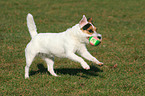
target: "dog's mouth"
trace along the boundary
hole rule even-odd
[[[87,37],[88,41],[90,37]]]
[[[97,37],[99,39],[103,39],[99,36],[94,36]],[[87,39],[90,40],[88,39],[92,36],[88,36]]]
[[[87,40],[89,40],[91,36],[89,36],[88,35]]]

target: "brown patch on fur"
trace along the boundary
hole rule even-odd
[[[92,22],[92,18],[88,18],[88,22],[92,23],[90,22]]]
[[[90,33],[90,32],[86,30],[82,30],[83,32],[88,34],[91,35],[94,33]]]
[[[91,26],[85,30],[84,31],[82,27],[81,29],[83,32],[88,34],[91,35],[95,32],[93,31],[96,31],[96,27],[93,28],[93,26]]]

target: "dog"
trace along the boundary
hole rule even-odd
[[[40,56],[43,60],[45,60],[49,71],[51,75],[55,76],[59,76],[54,72],[54,67],[53,69],[54,63],[54,56],[59,57],[68,58],[72,60],[80,63],[83,68],[87,70],[91,68],[90,67],[82,58],[83,57],[88,60],[100,65],[104,65],[102,64],[104,63],[100,62],[87,51],[86,44],[90,43],[89,42],[89,37],[93,36],[97,36],[102,37],[101,34],[96,33],[97,29],[92,23],[92,19],[91,17],[88,21],[84,14],[83,17],[79,22],[79,23],[70,28],[63,32],[57,33],[37,33],[37,29],[32,15],[29,13],[27,16],[27,23],[28,29],[32,39],[31,40],[27,45],[25,49],[26,64],[25,69],[25,79],[28,78],[29,78],[29,69],[32,62],[36,56]],[[82,57],[77,56],[75,53],[77,53],[81,55]]]

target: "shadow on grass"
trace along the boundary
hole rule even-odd
[[[100,76],[99,76],[98,72],[103,72],[103,70],[101,70],[95,66],[90,66],[90,70],[86,70],[82,68],[81,69],[77,68],[64,68],[54,69],[56,73],[62,75],[60,74],[66,75],[64,74],[68,75],[67,74],[75,76],[87,77],[86,78],[88,77],[85,75],[93,76],[97,76],[102,77]],[[38,70],[36,71],[30,71],[30,76],[40,73],[48,73],[49,74],[48,70],[47,72],[47,68],[45,68],[43,64],[37,64]]]
[[[43,64],[37,64],[38,70],[36,71],[32,71],[34,70],[30,71],[30,76],[40,73],[42,74],[43,73],[50,73],[47,71],[47,67],[46,69]]]

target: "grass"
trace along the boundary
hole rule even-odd
[[[1,12],[0,17],[0,70],[0,96],[27,95],[36,95],[59,96],[63,95],[76,96],[82,95],[93,96],[91,95],[98,96],[143,96],[145,93],[145,50],[145,11],[144,13],[145,5],[144,7],[145,0],[81,0],[36,0],[0,0],[0,8]],[[74,62],[70,60],[66,59],[55,58],[55,72],[62,77],[54,77],[49,74],[46,69],[47,68],[45,62],[38,58],[35,60],[30,68],[30,79],[26,80],[24,78],[24,73],[25,61],[24,50],[26,45],[31,39],[27,29],[26,22],[26,15],[30,12],[34,16],[37,27],[39,32],[59,32],[63,31],[79,22],[79,21],[84,13],[88,17],[92,17],[95,25],[99,28],[98,33],[101,33],[103,36],[103,40],[102,44],[96,47],[89,45],[87,46],[90,53],[108,66],[113,66],[114,64],[118,64],[117,68],[100,67],[86,60],[91,67],[91,69],[87,71],[82,68],[79,63]]]

